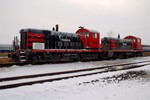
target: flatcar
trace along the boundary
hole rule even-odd
[[[108,58],[125,57],[138,56],[142,55],[141,39],[133,36],[128,36],[123,39],[117,38],[115,38],[105,37],[100,40],[100,34],[98,31],[87,29],[83,27],[82,27],[75,32],[76,33],[60,32],[58,30],[58,25],[56,25],[56,31],[54,30],[50,30],[30,29],[32,28],[26,29],[21,29],[20,32],[20,45],[16,43],[14,43],[14,48],[15,48],[11,55],[11,57],[14,62],[21,63],[30,63],[34,64],[44,62],[58,62],[63,59],[80,60],[95,60],[104,58]],[[13,40],[16,41],[18,40]]]

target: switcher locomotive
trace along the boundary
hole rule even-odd
[[[107,58],[107,59],[112,58],[121,58],[137,56],[141,56],[142,54],[141,39],[134,36],[128,36],[123,39],[117,38],[105,37],[100,40],[100,34],[98,31],[87,29],[83,27],[79,27],[81,28],[76,31],[76,33],[60,32],[58,30],[58,25],[56,25],[56,30],[53,29],[52,31],[48,30],[32,29],[21,29],[20,32],[20,43],[21,44],[15,43],[19,41],[15,38],[14,43],[14,49],[11,55],[13,62],[22,63],[29,63],[34,64],[46,62],[58,62],[62,60],[62,59],[79,60],[83,61],[88,60],[95,60]]]

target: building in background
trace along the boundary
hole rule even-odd
[[[13,46],[10,44],[0,44],[0,52],[11,52],[13,50]]]

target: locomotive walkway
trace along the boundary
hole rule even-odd
[[[66,79],[78,77],[86,76],[90,75],[99,74],[103,73],[116,71],[123,70],[131,69],[141,67],[148,65],[150,65],[150,61],[144,61],[140,62],[128,63],[112,65],[98,67],[92,68],[83,69],[75,70],[65,71],[49,73],[38,74],[30,75],[20,76],[10,77],[0,78],[0,89],[5,89],[14,88],[22,86],[35,84],[40,83],[56,81],[64,79]]]

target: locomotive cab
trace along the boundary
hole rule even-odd
[[[128,36],[123,39],[126,39],[133,41],[132,42],[132,48],[136,50],[142,50],[141,41],[141,39],[137,37],[133,36]]]
[[[85,49],[100,49],[101,48],[100,41],[100,33],[98,31],[86,29],[85,28],[81,28],[75,32],[77,33],[75,34],[79,34]]]

